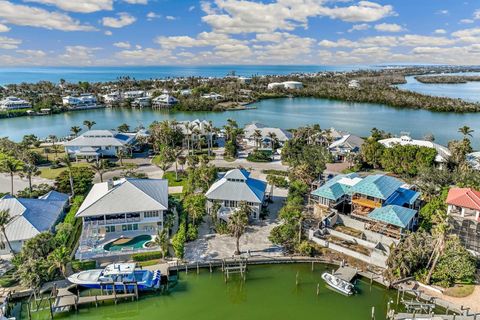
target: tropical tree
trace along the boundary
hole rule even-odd
[[[268,132],[267,135],[270,141],[270,144],[272,152],[274,152],[275,146],[275,144],[277,140],[277,135],[273,132]]]
[[[127,153],[124,148],[118,148],[116,154],[116,155],[119,160],[121,166],[123,166],[123,160],[127,155]]]
[[[7,210],[0,210],[0,230],[11,253],[14,254],[11,244],[7,236],[6,232],[6,228],[8,224],[11,220],[12,219],[10,216],[8,208]]]
[[[59,158],[58,157],[58,153],[59,149],[58,145],[56,145],[56,143],[58,140],[57,136],[55,135],[49,135],[48,138],[51,142],[52,146],[52,148],[54,151],[55,155],[55,159]]]
[[[83,124],[87,129],[87,130],[91,130],[91,129],[96,123],[95,121],[85,120],[84,119]]]
[[[430,284],[431,278],[434,271],[440,258],[444,254],[446,242],[449,229],[449,225],[445,216],[445,214],[440,214],[439,217],[440,221],[436,224],[432,230],[432,235],[434,239],[434,248],[427,265],[427,269],[429,266],[429,271],[425,279],[425,283]]]
[[[120,125],[117,128],[118,131],[121,132],[129,132],[130,130],[130,126],[128,124],[124,123]]]
[[[165,145],[163,145],[160,149],[158,154],[155,158],[155,164],[164,172],[166,172],[172,165],[175,160],[176,160],[175,153],[172,147]]]
[[[246,228],[248,224],[248,217],[251,211],[250,206],[245,201],[241,201],[237,209],[229,216],[228,220],[228,228],[232,236],[235,237],[236,243],[236,249],[235,254],[238,255],[240,254],[240,249],[239,242],[240,238],[245,232]]]
[[[66,265],[71,261],[70,252],[64,245],[53,250],[49,255],[47,259],[48,263],[52,264],[48,268],[49,273],[53,273],[57,270],[61,271],[62,276],[66,277]]]
[[[11,185],[11,195],[14,195],[14,175],[20,171],[23,167],[24,163],[22,161],[18,160],[14,157],[3,154],[0,154],[0,172],[4,172],[9,174],[10,175]]]
[[[28,186],[30,195],[32,192],[32,177],[34,176],[38,176],[41,172],[38,168],[34,163],[27,162],[23,164],[22,171],[19,175],[22,177],[26,177],[28,179],[29,187]]]
[[[184,200],[184,207],[188,214],[188,215],[192,220],[193,225],[196,225],[198,221],[202,218],[205,213],[206,209],[206,199],[205,195],[198,193],[200,194],[191,194],[186,196]]]
[[[90,167],[97,173],[98,173],[100,180],[100,182],[103,182],[103,175],[105,172],[107,165],[106,166],[106,161],[102,159],[103,160],[96,160]]]
[[[62,162],[63,163],[64,163],[67,168],[68,175],[69,179],[70,190],[72,198],[75,196],[74,183],[72,169],[73,166],[72,165],[69,154],[68,153],[63,157]]]
[[[475,131],[468,126],[464,125],[458,129],[458,132],[462,134],[464,137],[464,139],[468,139],[468,137],[472,137],[472,133]]]
[[[255,142],[255,146],[258,148],[260,146],[262,137],[262,133],[261,130],[257,129],[256,129],[252,135],[252,138],[253,136]]]
[[[78,136],[78,135],[81,131],[82,129],[78,126],[72,126],[70,129],[70,130],[75,137]]]
[[[169,236],[168,231],[165,227],[161,230],[157,231],[157,235],[154,241],[154,244],[158,246],[160,249],[162,255],[162,259],[165,259],[166,254],[168,253],[169,243]]]

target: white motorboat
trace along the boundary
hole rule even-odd
[[[321,275],[321,276],[324,281],[331,287],[340,292],[347,295],[352,295],[354,292],[354,286],[353,284],[327,272],[326,272]]]
[[[99,288],[112,289],[121,290],[126,287],[132,289],[136,285],[140,291],[156,289],[160,287],[160,278],[161,274],[159,270],[153,271],[137,269],[135,263],[118,263],[108,265],[103,269],[96,269],[84,271],[71,275],[68,279],[70,282],[88,288],[92,288],[101,289]]]

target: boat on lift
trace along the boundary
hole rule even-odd
[[[347,295],[352,295],[354,292],[354,286],[353,284],[325,271],[321,276],[324,281],[331,287],[340,292]]]
[[[117,290],[123,290],[127,288],[132,291],[137,285],[139,291],[146,291],[156,289],[160,287],[160,282],[161,274],[160,270],[151,271],[137,268],[135,263],[117,263],[108,265],[103,269],[95,269],[78,272],[68,277],[68,281],[79,286],[87,288],[112,290],[114,288]]]

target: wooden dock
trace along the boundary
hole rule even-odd
[[[345,266],[341,266],[332,274],[335,276],[345,281],[350,282],[357,276],[358,270],[355,268]]]
[[[480,316],[471,315],[467,316],[463,315],[444,315],[426,314],[422,314],[402,313],[398,313],[392,318],[395,320],[476,320],[480,319]]]

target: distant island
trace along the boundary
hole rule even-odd
[[[31,115],[45,115],[83,109],[102,107],[144,108],[149,107],[180,111],[220,111],[245,109],[248,104],[263,99],[287,97],[310,97],[362,103],[377,103],[399,108],[423,109],[440,112],[480,112],[480,103],[470,102],[459,99],[432,96],[399,89],[396,85],[406,83],[405,76],[415,76],[418,81],[425,83],[462,83],[466,81],[480,81],[480,76],[448,76],[444,73],[479,72],[480,68],[468,67],[430,66],[419,66],[415,67],[388,67],[378,70],[364,70],[345,72],[324,72],[245,77],[236,76],[234,72],[221,78],[201,77],[192,77],[140,80],[129,77],[119,77],[116,81],[100,82],[86,82],[70,83],[62,79],[57,83],[47,82],[12,84],[0,87],[0,118],[4,118]]]

